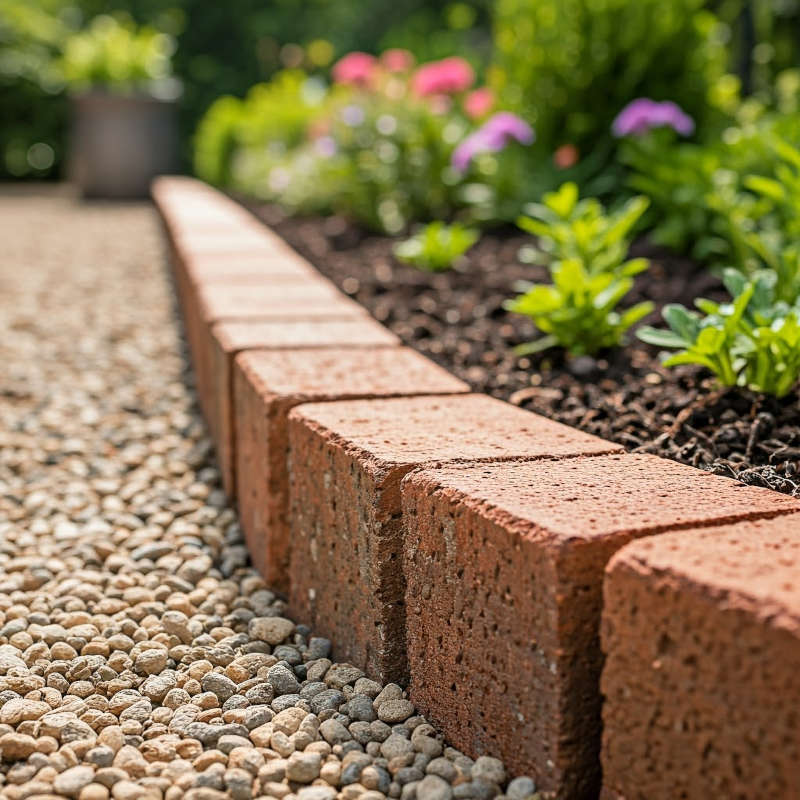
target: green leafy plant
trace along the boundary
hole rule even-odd
[[[617,310],[617,306],[633,287],[633,277],[649,268],[649,261],[641,258],[626,260],[632,230],[648,206],[645,198],[634,198],[617,211],[607,214],[598,200],[579,200],[577,186],[565,183],[557,192],[545,195],[542,205],[533,206],[530,210],[535,216],[520,218],[519,227],[539,237],[539,247],[551,260],[549,267],[553,285],[522,285],[523,294],[506,304],[507,310],[528,316],[546,336],[518,348],[518,354],[538,352],[553,346],[561,346],[573,355],[593,354],[603,349],[620,345],[627,331],[653,309],[652,303],[642,302],[622,311]]]
[[[287,70],[276,74],[269,83],[257,84],[242,99],[230,96],[220,97],[208,110],[198,126],[194,142],[194,166],[198,175],[211,183],[228,186],[257,195],[267,173],[291,151],[303,142],[312,121],[325,111],[328,94],[321,83],[300,70]]]
[[[535,126],[542,151],[550,153],[565,142],[577,145],[581,152],[590,152],[608,138],[611,119],[626,103],[638,96],[673,100],[701,124],[713,112],[708,103],[708,91],[724,73],[727,57],[717,18],[705,10],[706,0],[638,0],[498,0],[495,7],[495,48],[494,83],[504,104],[524,115]]]
[[[426,271],[437,272],[449,269],[478,241],[480,235],[478,231],[456,223],[448,225],[438,221],[427,225],[410,238],[397,244],[394,249],[395,256],[400,260]]]
[[[776,167],[782,160],[776,156],[776,141],[797,140],[800,135],[800,114],[768,114],[726,129],[723,136],[703,144],[676,142],[669,132],[658,130],[642,137],[625,139],[619,151],[620,159],[632,170],[627,181],[631,188],[648,196],[651,201],[650,235],[655,243],[686,253],[698,260],[716,266],[735,266],[746,271],[753,268],[746,263],[753,260],[751,249],[742,237],[755,229],[758,220],[771,227],[789,224],[795,213],[778,213],[775,193]]]
[[[66,42],[62,59],[63,76],[69,85],[81,89],[100,87],[116,92],[127,92],[139,90],[152,90],[155,85],[168,79],[171,74],[171,57],[175,44],[170,36],[147,26],[137,27],[129,18],[101,15],[94,18],[86,29],[69,37]]]
[[[527,215],[516,220],[519,227],[538,238],[537,247],[546,257],[559,259],[576,258],[583,262],[591,273],[614,271],[627,253],[631,232],[649,205],[647,198],[640,196],[631,199],[617,210],[607,213],[601,202],[595,198],[579,199],[579,188],[574,182],[566,182],[557,191],[544,194],[541,204],[535,203],[528,204],[525,209]]]
[[[703,298],[694,301],[701,314],[679,305],[666,305],[662,313],[670,329],[659,329],[646,326],[637,331],[639,338],[650,344],[679,351],[663,361],[666,366],[693,364],[707,367],[724,387],[748,387],[754,391],[782,397],[790,392],[800,377],[800,317],[797,305],[790,305],[776,297],[777,275],[771,270],[762,271],[749,278],[737,270],[729,269],[724,272],[724,282],[732,298],[732,302],[719,304]]]

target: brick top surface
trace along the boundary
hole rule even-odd
[[[189,256],[200,253],[219,254],[231,254],[246,253],[261,254],[274,257],[286,251],[283,247],[271,237],[265,235],[260,231],[237,226],[229,231],[211,231],[199,234],[195,231],[191,231],[176,240],[175,244],[177,249],[184,255]]]
[[[299,281],[295,283],[277,283],[267,280],[262,284],[215,283],[198,285],[198,300],[203,318],[207,321],[269,317],[305,318],[310,316],[347,317],[354,316],[363,318],[368,316],[365,309],[341,293],[331,284],[321,277],[319,279]]]
[[[278,321],[260,320],[219,322],[214,327],[213,332],[222,349],[229,353],[258,348],[292,348],[350,346],[362,347],[399,345],[399,339],[376,321],[366,317],[340,320],[292,320]]]
[[[186,270],[193,282],[198,283],[216,283],[229,278],[234,283],[244,276],[260,277],[283,276],[300,281],[309,280],[325,283],[325,279],[307,262],[293,251],[283,251],[276,249],[275,252],[205,253],[193,253],[184,255]]]
[[[619,451],[618,446],[485,395],[473,394],[443,398],[423,397],[368,401],[350,401],[306,405],[294,410],[292,416],[310,423],[333,441],[358,452],[364,459],[384,468],[430,462],[482,459],[540,458]]]
[[[420,472],[408,479],[427,491],[445,492],[459,499],[485,518],[513,526],[524,536],[590,540],[616,534],[642,534],[683,527],[702,526],[750,517],[765,516],[800,510],[800,502],[771,490],[751,487],[655,456],[622,454],[543,463],[531,462],[484,466],[480,469],[442,468]]]
[[[762,616],[787,615],[800,625],[800,513],[766,520],[754,520],[708,529],[683,531],[636,542],[625,547],[611,562],[609,570],[627,568],[644,574],[656,573],[662,576],[672,576],[683,584],[692,584],[709,594],[726,597],[732,603],[737,599],[740,606],[752,601]]]
[[[270,351],[252,351],[240,354],[237,361],[259,393],[265,396],[273,395],[311,401],[332,397],[387,396],[405,394],[409,392],[439,394],[468,392],[468,386],[449,373],[413,350],[403,347],[380,347],[366,350],[336,347],[323,349],[305,350],[301,353],[292,350]]]

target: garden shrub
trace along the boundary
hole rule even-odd
[[[307,132],[309,124],[320,112],[325,93],[324,88],[299,69],[278,73],[272,81],[252,87],[244,100],[224,95],[212,105],[199,124],[194,141],[194,167],[198,176],[212,183],[225,186],[231,184],[233,163],[237,150],[251,148],[265,151],[264,155],[274,160],[302,142]]]
[[[670,131],[657,130],[641,137],[625,139],[620,149],[620,159],[632,170],[627,182],[631,188],[647,195],[652,204],[650,237],[657,243],[688,254],[702,262],[745,269],[750,249],[742,243],[742,235],[770,210],[771,202],[745,185],[752,175],[771,179],[780,160],[775,151],[775,139],[783,138],[800,142],[800,114],[763,114],[753,121],[729,127],[716,139],[705,144],[675,141]]]
[[[716,17],[704,10],[705,0],[546,0],[497,0],[495,11],[496,60],[493,80],[505,105],[522,114],[535,126],[541,147],[548,153],[568,142],[586,153],[608,138],[610,125],[615,114],[628,102],[638,96],[675,101],[700,123],[709,116],[709,88],[724,74],[727,56]]]

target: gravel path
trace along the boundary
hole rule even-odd
[[[348,664],[330,663],[330,643],[284,617],[285,606],[249,567],[234,511],[225,502],[211,448],[186,374],[155,213],[147,205],[79,205],[61,191],[3,190],[0,200],[0,544],[0,798],[66,797],[93,800],[257,798],[442,800],[493,797],[504,791],[511,800],[521,800],[534,792],[532,781],[520,777],[507,786],[504,765],[492,758],[469,759],[445,745],[394,684],[382,688]]]

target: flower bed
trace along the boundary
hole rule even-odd
[[[485,236],[459,269],[430,276],[398,261],[392,254],[394,239],[367,234],[340,218],[289,218],[273,206],[254,206],[258,214],[317,267],[407,343],[440,363],[474,388],[616,442],[633,451],[654,453],[753,484],[792,494],[797,492],[796,464],[800,453],[800,414],[794,394],[780,400],[742,390],[719,390],[705,371],[689,365],[670,370],[663,367],[656,348],[634,339],[622,348],[593,357],[566,358],[556,350],[518,358],[512,348],[531,339],[535,331],[528,320],[502,309],[510,288],[518,279],[539,280],[545,277],[545,268],[521,263],[516,256],[527,238],[514,234]],[[720,281],[689,259],[677,257],[641,241],[632,252],[653,257],[651,271],[639,277],[630,298],[634,301],[651,300],[659,307],[674,302],[689,304],[696,295],[723,296]]]

